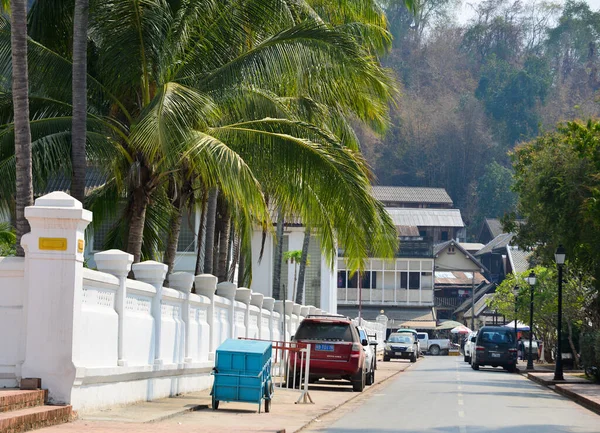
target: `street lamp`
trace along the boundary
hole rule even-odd
[[[533,333],[533,319],[534,297],[534,289],[536,282],[536,276],[533,270],[532,270],[526,280],[530,286],[530,313],[529,346],[528,352],[527,370],[532,370],[534,369],[532,353]]]
[[[555,259],[558,270],[558,311],[557,334],[557,355],[555,365],[554,381],[564,381],[562,361],[562,290],[563,268],[566,258],[566,252],[563,246],[559,245],[555,253]]]

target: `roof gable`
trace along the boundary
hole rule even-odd
[[[447,270],[454,271],[471,271],[471,270],[476,272],[483,269],[484,273],[487,269],[474,255],[469,252],[455,240],[451,240],[434,246],[434,256],[438,264],[438,256],[448,250],[448,248],[452,246],[464,255],[464,260],[468,260],[471,264],[475,265],[471,268],[467,269],[452,269],[448,268]],[[436,270],[437,269],[444,270],[443,263],[439,269],[436,263]]]

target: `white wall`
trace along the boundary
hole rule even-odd
[[[282,318],[283,302],[263,297],[232,283],[217,284],[217,278],[211,275],[194,275],[182,272],[171,274],[169,278],[172,287],[162,287],[167,268],[164,264],[151,261],[134,264],[132,255],[116,250],[96,253],[94,258],[98,271],[83,268],[83,233],[92,216],[80,203],[64,193],[53,193],[36,200],[36,205],[26,209],[26,215],[32,224],[32,232],[24,237],[26,258],[0,258],[0,340],[0,386],[16,386],[22,377],[40,377],[44,388],[48,389],[50,403],[70,403],[76,411],[88,411],[113,405],[160,398],[205,389],[211,386],[214,354],[219,345],[228,338],[259,338],[278,341],[282,339]],[[312,309],[286,301],[286,339],[294,334],[305,314]],[[130,269],[135,274],[136,280],[127,279]],[[195,281],[196,294],[190,293]],[[43,241],[52,240],[49,248]]]
[[[20,371],[24,356],[22,344],[24,323],[25,319],[23,309],[25,291],[24,286],[24,273],[25,259],[16,257],[4,258],[0,257],[0,375],[0,387],[13,387],[17,385],[17,377],[20,376]]]

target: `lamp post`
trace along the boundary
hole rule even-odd
[[[527,370],[534,370],[533,360],[532,353],[533,331],[533,320],[534,298],[534,289],[536,281],[536,275],[532,270],[529,275],[526,279],[530,287],[530,309],[529,344],[528,353]]]
[[[558,311],[557,334],[557,355],[555,365],[554,381],[564,381],[562,361],[562,291],[563,269],[566,257],[566,252],[563,246],[559,245],[555,253],[555,259],[558,270]]]

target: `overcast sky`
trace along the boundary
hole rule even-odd
[[[462,11],[457,16],[458,21],[462,23],[466,22],[470,18],[473,16],[473,9],[470,5],[476,4],[480,2],[480,0],[463,0]],[[590,6],[592,10],[596,10],[596,11],[600,9],[600,0],[587,0],[587,2]],[[555,0],[559,2],[564,3],[564,0]]]

